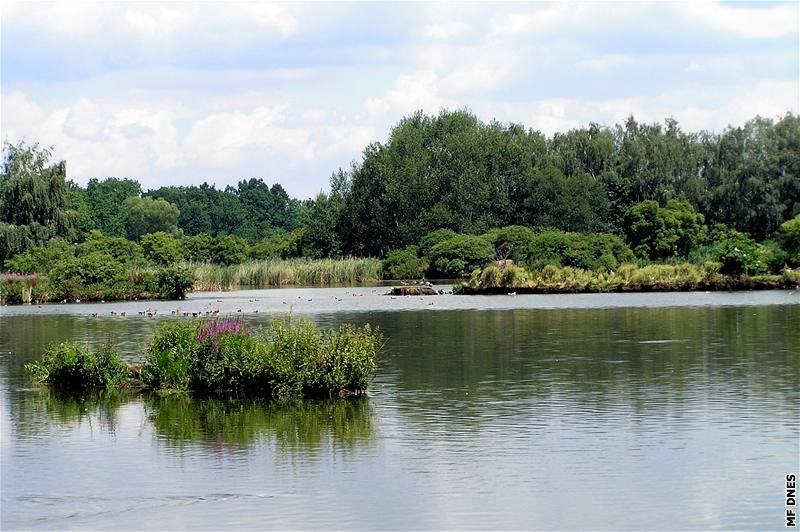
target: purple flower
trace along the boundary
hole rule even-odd
[[[222,318],[224,319],[212,321],[205,323],[198,328],[197,339],[200,343],[210,339],[215,348],[219,346],[219,336],[223,334],[242,334],[246,336],[250,336],[250,331],[245,325],[238,321],[233,320],[226,318]]]

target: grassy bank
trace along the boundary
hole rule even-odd
[[[381,260],[371,258],[357,259],[290,259],[284,260],[276,259],[252,261],[231,265],[223,265],[203,263],[189,263],[196,275],[195,290],[213,291],[218,290],[228,290],[240,286],[247,286],[261,288],[292,285],[306,286],[321,285],[351,284],[382,279],[383,265]]]
[[[123,362],[114,345],[108,344],[92,352],[72,342],[52,344],[40,360],[25,366],[35,380],[65,389],[115,388],[133,387],[183,391],[254,391],[278,397],[323,396],[346,395],[361,392],[367,388],[382,341],[381,333],[367,325],[360,329],[347,324],[334,331],[321,330],[307,319],[272,320],[267,327],[252,330],[240,322],[229,319],[167,322],[161,325],[146,349],[143,365],[130,365]]]
[[[717,263],[709,263],[703,266],[686,263],[676,265],[656,264],[639,267],[633,264],[624,264],[615,270],[605,271],[595,271],[569,267],[546,266],[541,269],[527,269],[511,264],[491,264],[480,270],[476,270],[468,280],[454,287],[454,293],[464,294],[550,293],[635,292],[710,290],[740,290],[796,288],[800,285],[800,270],[785,269],[781,275],[731,276],[719,274]]]
[[[158,266],[122,268],[102,265],[88,268],[78,263],[66,268],[58,269],[42,274],[21,275],[17,274],[0,274],[0,304],[21,304],[59,302],[133,300],[156,299],[181,299],[192,287],[194,281],[191,270],[177,266]]]

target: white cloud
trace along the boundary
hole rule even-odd
[[[184,2],[169,5],[153,2],[130,3],[72,1],[27,3],[22,7],[13,2],[3,8],[4,25],[29,28],[46,33],[54,32],[68,37],[87,40],[102,37],[103,41],[112,42],[130,39],[152,47],[151,39],[156,36],[173,38],[180,34],[192,39],[215,37],[225,37],[228,43],[240,38],[243,33],[262,31],[273,31],[284,38],[294,34],[299,26],[295,12],[301,12],[306,8],[301,5],[286,5],[263,2]]]
[[[621,54],[609,54],[582,60],[576,63],[575,67],[582,69],[593,69],[597,70],[611,68],[632,63],[633,62],[633,58],[627,55]]]
[[[422,28],[421,32],[423,36],[432,39],[444,40],[449,39],[463,35],[469,28],[466,23],[455,21],[453,22],[440,22],[428,25]]]
[[[798,4],[794,2],[771,6],[767,7],[763,6],[751,8],[704,1],[692,1],[678,4],[682,16],[686,20],[720,32],[731,33],[741,37],[770,39],[798,35],[800,28],[798,8]]]
[[[689,63],[685,69],[685,72],[690,73],[697,73],[706,71],[706,67],[703,65],[697,62],[693,61]]]

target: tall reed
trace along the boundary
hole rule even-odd
[[[189,264],[196,274],[195,290],[227,290],[240,286],[263,288],[265,287],[295,285],[304,286],[346,284],[353,284],[381,279],[383,270],[381,261],[373,258],[348,259],[291,259],[285,260],[273,259],[250,261],[244,263],[226,266],[204,263]]]

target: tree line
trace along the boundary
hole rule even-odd
[[[64,162],[52,162],[50,150],[37,145],[6,144],[0,176],[0,260],[4,261],[55,238],[82,243],[96,230],[107,236],[139,241],[146,235],[163,232],[177,239],[192,237],[201,244],[232,236],[248,256],[315,257],[363,256],[386,257],[389,252],[420,244],[424,237],[441,228],[462,235],[483,235],[500,227],[521,226],[534,230],[618,235],[638,255],[658,260],[687,255],[694,243],[728,228],[760,241],[776,236],[783,224],[800,213],[800,118],[790,113],[777,121],[758,117],[720,132],[684,132],[675,120],[651,124],[638,123],[633,117],[611,128],[593,124],[549,137],[516,123],[483,122],[467,110],[456,110],[432,115],[416,112],[394,125],[386,142],[367,145],[360,161],[331,175],[331,190],[306,201],[290,197],[280,184],[269,185],[262,179],[248,179],[222,189],[207,184],[144,190],[133,179],[93,179],[84,187],[66,180]],[[675,226],[683,228],[673,240],[658,237]]]

